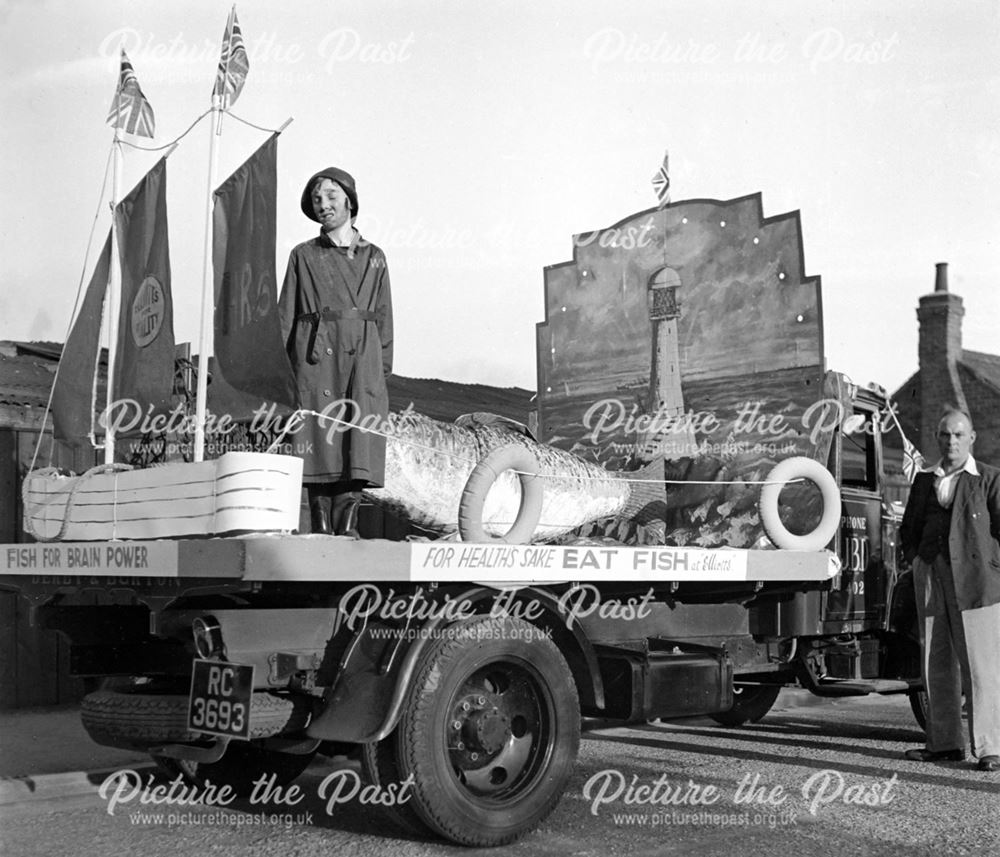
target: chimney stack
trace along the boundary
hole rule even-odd
[[[935,292],[948,292],[948,278],[947,276],[948,262],[940,262],[935,265],[936,269],[935,286]]]
[[[934,291],[921,297],[917,311],[919,326],[919,354],[921,417],[921,448],[929,460],[936,460],[936,427],[941,410],[948,405],[968,410],[958,373],[958,364],[962,356],[962,342],[961,323],[964,312],[962,298],[948,292],[947,262],[936,263],[935,285]]]

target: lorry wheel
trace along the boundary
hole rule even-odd
[[[734,687],[734,703],[731,710],[710,715],[713,719],[724,726],[740,726],[750,722],[757,722],[771,709],[780,692],[781,687],[777,685],[754,685],[737,683]]]
[[[922,689],[915,689],[908,692],[908,695],[912,711],[920,727],[926,732],[929,709],[929,700],[926,690]],[[963,719],[968,720],[969,714],[969,699],[964,695],[962,697],[962,715]]]
[[[410,800],[416,813],[431,830],[458,843],[473,846],[496,846],[511,842],[541,822],[556,806],[574,765],[580,737],[580,714],[577,690],[566,661],[553,642],[524,620],[507,617],[483,617],[451,625],[447,635],[432,641],[421,659],[404,704],[395,734],[399,781],[414,777]]]
[[[284,787],[291,783],[308,768],[316,753],[294,754],[265,749],[256,742],[231,741],[221,759],[213,763],[200,763],[161,756],[152,756],[159,768],[172,778],[180,775],[187,781],[203,786],[208,783],[219,786],[228,785],[238,797],[249,797],[261,776],[274,785]]]
[[[181,694],[125,692],[115,690],[102,690],[86,695],[81,703],[81,719],[88,734],[97,743],[109,746],[143,748],[158,744],[200,741],[204,736],[187,729],[188,696]],[[305,727],[310,717],[311,703],[307,698],[280,695],[255,691],[250,712],[250,734],[252,738],[261,738],[285,732],[296,732]]]
[[[929,703],[926,691],[922,689],[917,689],[909,691],[908,696],[912,711],[917,722],[922,729],[926,731],[927,723],[927,716]]]

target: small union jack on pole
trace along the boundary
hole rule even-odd
[[[153,110],[143,94],[131,63],[122,47],[119,83],[106,122],[114,128],[131,134],[153,138],[155,125]]]
[[[236,8],[234,4],[227,22],[217,74],[213,90],[213,97],[218,96],[225,106],[230,106],[235,103],[241,92],[249,69],[249,62],[240,27],[236,15]]]
[[[669,159],[669,152],[667,151],[664,156],[663,163],[652,179],[652,185],[657,197],[659,206],[664,206],[670,202],[670,198]]]
[[[888,412],[895,426],[900,433],[903,446],[902,470],[909,483],[913,483],[916,474],[925,467],[925,460],[919,450],[909,441],[904,432],[896,414],[896,405],[892,402]]]
[[[925,467],[925,461],[922,455],[910,441],[903,434],[903,451],[902,470],[909,483],[913,482],[917,473]]]

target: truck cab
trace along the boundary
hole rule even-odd
[[[843,566],[824,597],[822,633],[833,638],[844,635],[851,641],[841,650],[827,652],[824,677],[852,681],[906,681],[910,689],[919,686],[919,652],[912,584],[898,548],[903,504],[891,498],[898,493],[901,480],[898,475],[893,486],[889,473],[902,474],[899,453],[884,443],[884,436],[894,429],[887,418],[891,405],[883,389],[875,385],[855,389],[852,409],[832,442],[828,467],[837,478],[842,498],[842,514],[837,550]]]

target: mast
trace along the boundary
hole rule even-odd
[[[104,464],[114,463],[115,443],[115,436],[111,417],[114,392],[114,376],[119,328],[119,316],[118,309],[121,293],[121,267],[119,251],[119,231],[114,213],[121,196],[122,175],[123,171],[122,128],[116,125],[113,143],[113,195],[111,203],[112,219],[111,232],[112,236],[109,281],[106,302],[108,321],[109,340],[105,410],[107,417],[104,442]]]
[[[229,14],[223,38],[222,52],[212,97],[208,184],[206,198],[201,318],[196,396],[196,408],[193,459],[197,463],[204,459],[204,449],[207,409],[208,353],[214,338],[213,218],[214,196],[218,167],[218,139],[221,135],[223,113],[239,97],[249,66],[248,59],[236,15],[235,2]]]
[[[193,459],[197,463],[204,459],[208,365],[208,353],[213,339],[214,323],[214,283],[212,262],[213,240],[213,198],[217,177],[219,155],[217,142],[221,132],[223,111],[222,106],[224,95],[212,95],[208,181],[206,199],[202,294],[197,376],[195,428]]]
[[[142,92],[134,71],[122,45],[120,49],[120,66],[118,83],[107,122],[114,127],[113,152],[113,186],[110,260],[105,305],[109,333],[107,379],[105,414],[107,421],[104,440],[105,464],[111,464],[114,460],[115,437],[111,419],[111,408],[114,402],[115,372],[118,350],[122,280],[120,253],[121,237],[117,222],[116,210],[122,198],[123,164],[123,134],[128,133],[153,138],[155,122],[152,109]],[[92,389],[91,410],[96,402],[96,380],[100,349],[99,340],[95,364],[95,379]]]

